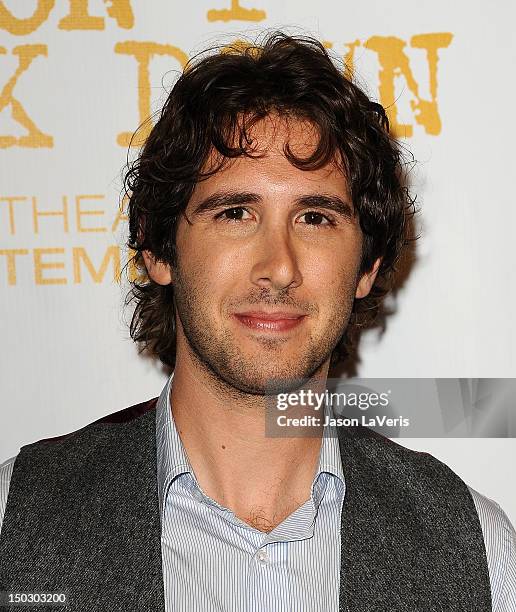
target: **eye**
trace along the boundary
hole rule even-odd
[[[310,221],[306,225],[323,226],[331,226],[335,225],[335,221],[331,218],[319,212],[315,211],[310,211],[303,214],[302,217],[307,217]],[[321,219],[328,221],[325,223],[321,223]]]
[[[245,220],[240,218],[241,212],[249,212],[246,208],[240,207],[234,207],[225,210],[215,215],[215,219],[221,219],[224,221],[230,221],[237,222]]]
[[[303,224],[319,227],[328,227],[336,225],[335,221],[332,218],[317,211],[308,211],[301,216],[303,217],[307,217],[307,222]],[[215,219],[230,222],[242,222],[248,220],[242,218],[242,213],[246,213],[251,214],[245,207],[233,207],[224,210],[216,215],[215,214]]]

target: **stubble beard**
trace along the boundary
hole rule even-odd
[[[301,334],[296,351],[286,348],[286,344],[294,344],[296,340],[284,337],[258,336],[242,341],[232,329],[230,323],[222,329],[205,315],[209,310],[209,287],[188,282],[178,266],[174,268],[173,284],[176,315],[180,325],[176,325],[176,331],[183,334],[191,354],[198,367],[208,375],[217,387],[235,397],[246,395],[263,396],[294,391],[307,381],[317,378],[341,337],[348,323],[353,302],[351,287],[341,288],[341,296],[346,295],[346,301],[336,306],[334,315],[328,322],[324,331],[316,336],[310,330],[307,336]],[[256,350],[239,348],[243,341],[248,345],[256,344]],[[310,325],[310,316],[308,320],[300,325]],[[191,273],[188,278],[196,278]]]

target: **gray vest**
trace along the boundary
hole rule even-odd
[[[0,591],[67,592],[69,604],[66,610],[77,612],[165,612],[160,536],[161,532],[156,473],[156,398],[105,417],[74,433],[24,446],[15,461],[0,540]],[[429,454],[413,452],[366,428],[339,428],[339,440],[346,485],[341,527],[340,612],[491,612],[491,594],[484,540],[474,503],[465,483],[446,466]],[[40,606],[29,610],[50,610]]]

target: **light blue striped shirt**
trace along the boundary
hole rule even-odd
[[[201,610],[205,612],[220,610],[235,612],[252,611],[334,611],[338,609],[340,565],[340,517],[345,494],[345,482],[337,438],[331,428],[326,428],[322,441],[318,468],[312,484],[310,499],[269,533],[263,533],[240,520],[232,512],[204,494],[198,484],[175,426],[170,405],[170,390],[173,374],[165,385],[156,406],[158,486],[162,531],[162,554],[166,612]],[[470,488],[479,517],[485,540],[493,601],[493,612],[516,612],[516,531],[499,505]],[[15,457],[0,466],[0,530],[4,513]]]

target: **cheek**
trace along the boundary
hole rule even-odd
[[[305,260],[305,280],[310,283],[310,287],[319,287],[321,297],[329,291],[330,293],[337,292],[353,287],[356,282],[360,261],[357,249],[345,249],[341,246],[334,249],[322,252],[320,251],[316,257],[311,256]]]
[[[218,298],[230,292],[231,288],[240,277],[243,269],[242,256],[237,252],[233,254],[221,248],[221,245],[212,245],[201,237],[188,242],[196,246],[181,252],[181,275],[186,283],[191,287],[199,302],[202,301],[205,309],[211,304],[218,304]]]

